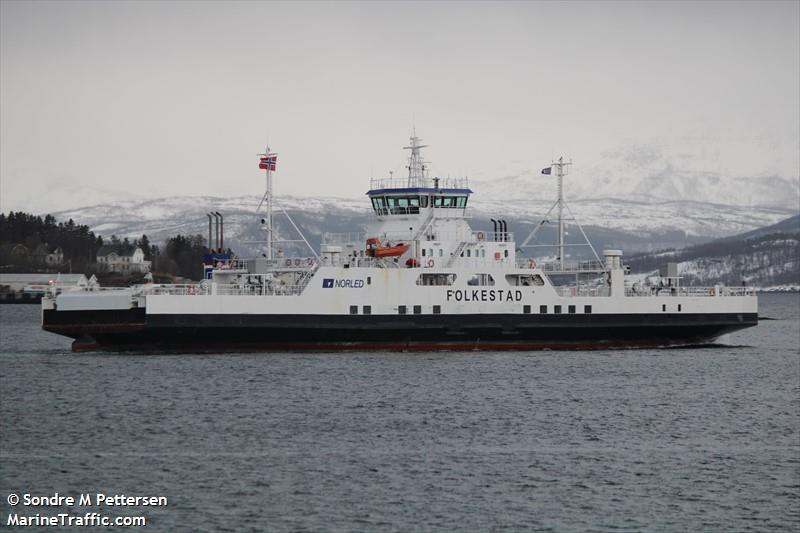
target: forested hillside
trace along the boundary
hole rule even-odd
[[[735,236],[677,250],[665,250],[650,254],[640,254],[629,257],[626,262],[634,273],[648,273],[656,271],[662,265],[668,262],[678,262],[680,275],[684,277],[684,283],[696,285],[706,285],[714,283],[723,283],[727,285],[739,285],[743,282],[752,286],[767,287],[781,285],[800,285],[800,216],[795,216],[774,225]]]

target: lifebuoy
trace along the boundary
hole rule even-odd
[[[715,294],[715,290],[714,288],[710,288],[708,292],[708,293],[710,296],[714,296]]]
[[[296,260],[295,258],[295,266],[299,266],[301,265],[301,261],[298,257]]]
[[[314,262],[312,258],[308,258],[307,260],[307,264],[308,266],[312,266]]]
[[[285,265],[287,266],[291,266],[292,262],[291,263],[291,259],[286,259],[285,261]]]
[[[434,265],[434,258],[433,260],[432,258],[428,260],[427,265],[429,267],[433,267]]]
[[[482,241],[485,239],[485,235],[483,231],[479,231],[478,233],[477,231],[477,239],[478,241]]]
[[[536,267],[536,263],[534,259],[530,259],[529,262],[529,268],[531,269],[535,269]]]

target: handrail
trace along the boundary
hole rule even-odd
[[[408,189],[408,178],[370,178],[370,190],[389,189]],[[468,178],[446,178],[438,178],[438,189],[459,188],[469,188]],[[432,188],[435,184],[432,178],[427,178],[422,180],[419,186],[426,188]]]
[[[635,288],[631,287],[625,289],[625,295],[631,297],[670,297],[677,296],[710,297],[748,296],[755,295],[756,291],[751,287],[729,287],[725,286],[703,287],[692,286],[672,287],[645,287]]]
[[[562,263],[557,261],[539,262],[534,258],[522,257],[517,257],[516,264],[518,268],[524,268],[532,269],[537,268],[547,273],[594,272],[602,272],[606,271],[605,265],[601,262],[592,260],[586,261],[575,261]]]

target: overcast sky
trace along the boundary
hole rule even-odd
[[[467,174],[475,178],[495,178],[541,167],[559,152],[570,153],[577,162],[596,160],[599,154],[631,144],[691,137],[735,142],[737,156],[754,163],[763,159],[755,143],[750,154],[747,139],[774,139],[783,162],[779,172],[796,178],[800,120],[799,2],[486,2],[322,2],[2,2],[0,69],[0,210],[73,202],[77,190],[90,202],[97,194],[155,196],[179,194],[222,195],[259,194],[264,187],[255,156],[268,140],[278,154],[278,193],[353,196],[364,193],[370,176],[401,170],[411,124],[431,147],[427,154],[437,175]]]

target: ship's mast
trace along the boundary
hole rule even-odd
[[[407,167],[409,172],[407,187],[418,187],[425,186],[426,178],[426,162],[421,158],[420,149],[428,146],[420,144],[422,140],[417,137],[414,129],[411,139],[411,145],[403,148],[410,150],[409,163]]]
[[[562,269],[564,268],[564,262],[565,258],[564,249],[564,242],[565,230],[563,212],[565,205],[563,190],[563,178],[568,172],[568,167],[572,162],[564,162],[563,157],[559,157],[558,161],[551,164],[555,169],[558,180],[557,184],[558,192],[557,208],[558,220],[558,238],[559,262]]]
[[[266,171],[265,193],[256,209],[257,213],[261,209],[262,205],[265,206],[265,215],[262,221],[262,227],[267,235],[266,244],[266,259],[273,260],[275,256],[275,242],[283,244],[304,242],[314,257],[318,260],[319,256],[305,237],[300,229],[282,206],[278,205],[279,209],[287,219],[300,237],[300,240],[282,240],[276,241],[274,237],[274,212],[275,206],[272,181],[273,173],[277,167],[277,153],[271,152],[268,145],[264,153],[258,154],[259,158],[259,168]],[[262,244],[264,241],[255,241]]]
[[[258,154],[260,159],[259,168],[265,170],[265,192],[261,202],[265,207],[265,214],[263,227],[266,233],[266,257],[271,261],[274,257],[273,200],[273,189],[272,174],[276,166],[276,162],[277,154],[271,153],[268,145],[263,154]]]
[[[581,267],[581,272],[604,272],[605,270],[599,257],[580,224],[575,218],[564,197],[563,177],[568,174],[568,169],[573,161],[565,161],[561,156],[557,161],[553,161],[550,166],[543,169],[542,174],[551,175],[554,167],[557,181],[558,198],[546,213],[540,223],[536,225],[518,249],[539,247],[548,248],[557,248],[557,257],[555,263],[555,269],[551,269],[549,273],[555,273],[556,269],[561,272],[568,272],[565,249],[568,247],[586,246],[590,249],[598,265],[596,269],[587,265]],[[543,227],[550,224],[550,217],[554,210],[557,218],[558,229],[557,242],[553,244],[529,244],[536,236]],[[566,227],[568,223],[573,224],[579,231],[583,237],[585,243],[575,243],[569,244],[565,243]]]

